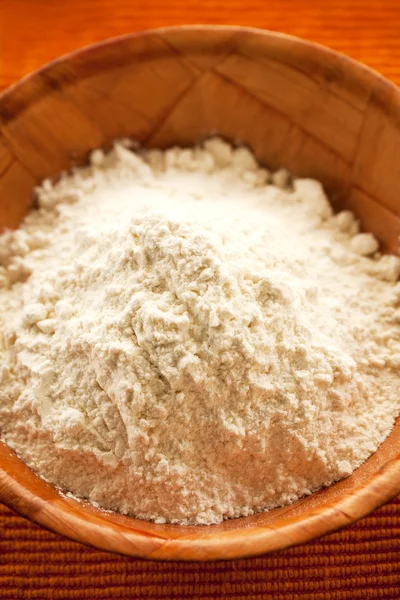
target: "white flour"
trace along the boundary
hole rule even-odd
[[[106,157],[100,150],[92,153],[92,166],[63,177],[55,187],[46,181],[38,192],[40,209],[27,217],[20,230],[0,236],[0,385],[0,420],[3,439],[37,472],[62,488],[106,507],[158,522],[211,523],[285,504],[346,476],[370,456],[389,433],[400,408],[400,308],[399,259],[379,255],[375,237],[358,233],[358,224],[348,211],[334,217],[321,187],[316,181],[298,179],[287,191],[288,174],[282,170],[273,176],[258,167],[248,150],[232,148],[218,139],[206,143],[206,149],[154,151],[140,157],[119,143]]]

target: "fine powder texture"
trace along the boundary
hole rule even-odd
[[[355,216],[346,210],[334,216],[320,183],[309,179],[292,180],[284,169],[272,174],[258,166],[251,152],[212,138],[200,148],[134,152],[127,142],[117,143],[109,153],[93,151],[90,166],[65,174],[55,186],[46,180],[37,192],[39,208],[28,215],[20,229],[0,236],[0,423],[3,440],[34,470],[64,490],[107,508],[162,523],[209,524],[286,504],[346,476],[369,457],[390,432],[400,408],[400,309],[399,258],[381,255],[374,236],[360,232]]]

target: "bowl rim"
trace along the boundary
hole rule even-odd
[[[12,114],[12,118],[16,117],[28,105],[37,97],[38,91],[30,84],[42,75],[48,75],[60,65],[69,61],[79,59],[80,57],[99,54],[108,48],[139,38],[143,38],[164,33],[173,35],[185,31],[202,32],[206,34],[216,32],[228,32],[239,35],[247,34],[258,38],[279,40],[288,46],[293,45],[311,48],[328,59],[341,59],[352,71],[352,75],[362,74],[369,78],[371,82],[379,83],[384,88],[398,97],[400,110],[400,89],[395,83],[383,76],[380,72],[365,64],[360,62],[348,55],[320,43],[293,35],[273,30],[248,26],[224,24],[200,24],[183,24],[150,28],[110,37],[90,44],[86,44],[51,60],[33,71],[26,74],[0,91],[0,107],[9,103],[13,104],[14,98],[23,90],[26,101]],[[0,111],[0,125],[9,122],[8,115],[4,120],[4,116]],[[49,88],[57,87],[54,80],[49,84]]]
[[[102,550],[137,558],[161,561],[195,561],[200,562],[248,558],[289,548],[318,538],[356,522],[395,497],[400,492],[400,456],[390,461],[364,483],[358,486],[336,503],[328,502],[308,513],[281,519],[278,526],[257,524],[224,531],[220,525],[197,526],[159,525],[98,509],[86,502],[66,496],[54,486],[46,482],[19,459],[9,447],[0,441],[0,502],[32,521],[53,532],[80,543]],[[124,522],[117,524],[107,519],[106,514]],[[252,517],[243,517],[232,520],[237,523],[247,521]],[[17,464],[19,470],[16,478],[13,468]],[[36,488],[39,483],[40,496]]]
[[[158,526],[153,524],[151,534],[136,527],[140,522],[136,519],[126,517],[133,525],[121,524],[115,525],[104,517],[106,512],[92,508],[82,511],[82,504],[64,496],[51,485],[46,483],[46,492],[41,496],[37,495],[35,483],[44,481],[24,464],[23,472],[27,479],[15,477],[14,467],[22,462],[5,444],[0,443],[0,501],[35,522],[52,531],[79,542],[101,549],[136,557],[157,560],[207,561],[250,557],[286,548],[315,539],[360,519],[400,493],[400,455],[388,462],[377,472],[336,503],[328,502],[306,514],[281,519],[278,526],[270,525],[256,525],[223,531],[215,526],[191,527],[168,525]],[[320,44],[283,33],[262,29],[232,25],[203,25],[199,24],[164,27],[129,33],[85,46],[58,58],[29,74],[10,86],[0,94],[0,127],[11,120],[38,98],[38,91],[33,84],[38,76],[48,75],[61,64],[81,57],[100,56],[104,49],[138,38],[165,33],[173,35],[181,30],[208,32],[222,31],[240,35],[246,34],[265,40],[277,40],[286,45],[313,48],[319,55],[344,61],[355,80],[361,73],[365,77],[369,77],[372,84],[378,84],[396,98],[396,114],[400,115],[400,91],[395,84],[386,79],[379,73],[349,57]],[[9,106],[17,109],[8,113]],[[172,532],[169,536],[165,534],[166,529]]]

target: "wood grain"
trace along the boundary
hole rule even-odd
[[[45,177],[56,177],[60,170],[84,161],[92,147],[109,145],[116,136],[131,136],[146,145],[165,147],[174,144],[191,144],[217,131],[228,138],[251,146],[260,160],[270,166],[286,165],[296,174],[321,178],[338,206],[354,207],[364,224],[377,233],[386,248],[399,253],[400,207],[397,196],[400,174],[396,161],[400,153],[400,91],[377,74],[332,51],[288,36],[234,27],[207,28],[200,26],[168,29],[128,36],[78,52],[55,62],[5,93],[0,100],[0,225],[14,227],[28,208],[32,185]],[[74,539],[105,549],[153,559],[209,560],[254,555],[299,543],[355,521],[400,492],[400,425],[399,421],[386,442],[352,477],[289,507],[211,527],[187,527],[161,526],[107,513],[64,497],[30,471],[4,445],[0,449],[0,499],[23,514],[49,528]]]

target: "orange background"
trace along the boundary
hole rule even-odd
[[[27,73],[62,54],[81,46],[112,36],[146,28],[185,23],[237,24],[272,29],[311,39],[344,52],[378,70],[400,85],[400,0],[121,0],[0,0],[0,62],[0,86],[6,86]]]
[[[264,600],[379,600],[400,600],[400,502],[399,498],[352,527],[304,546],[261,558],[208,564],[152,563],[101,553],[61,538],[29,523],[0,505],[0,599],[76,600],[137,599],[209,599],[214,598]],[[332,47],[364,62],[400,85],[400,0],[186,0],[21,0],[0,0],[0,89],[61,54],[104,38],[149,27],[185,23],[224,23],[250,25],[282,31],[311,39]]]

